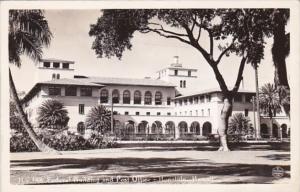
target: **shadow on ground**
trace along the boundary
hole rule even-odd
[[[185,158],[101,158],[79,159],[72,158],[50,159],[19,160],[11,160],[11,168],[14,168],[13,174],[18,175],[18,167],[29,168],[25,171],[21,171],[23,176],[35,174],[46,174],[50,171],[52,173],[59,170],[77,169],[81,169],[80,175],[88,175],[99,176],[103,175],[107,176],[156,175],[170,176],[165,178],[175,177],[177,175],[194,175],[198,177],[211,177],[215,176],[219,178],[238,177],[239,181],[225,181],[221,183],[271,183],[278,178],[272,177],[272,169],[276,166],[264,164],[259,164],[215,163],[207,159],[196,160]],[[277,159],[288,158],[284,155],[272,155],[268,156],[264,156],[264,158]],[[285,173],[283,177],[289,178],[290,166],[280,166],[284,169]],[[146,182],[153,182],[157,180],[151,180],[151,179]],[[116,171],[117,169],[118,173],[113,173],[110,171]]]

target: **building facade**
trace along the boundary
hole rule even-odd
[[[65,105],[70,117],[69,126],[72,131],[77,132],[78,126],[84,124],[86,116],[91,108],[98,105],[102,105],[111,110],[113,107],[113,113],[114,123],[112,131],[119,137],[126,140],[137,139],[197,139],[201,137],[206,137],[212,134],[217,134],[217,128],[219,125],[220,114],[223,104],[222,94],[218,89],[214,89],[186,94],[186,91],[189,85],[197,81],[197,77],[195,73],[198,69],[190,69],[182,66],[178,61],[178,57],[174,57],[175,61],[168,67],[158,71],[156,78],[135,79],[131,78],[99,77],[80,76],[76,75],[73,61],[69,61],[53,59],[44,60],[38,65],[36,73],[37,80],[35,85],[23,99],[25,110],[31,122],[36,126],[38,108],[46,99],[55,99],[60,101]],[[252,98],[255,94],[253,91],[241,90],[234,99],[234,104],[232,114],[238,113],[242,113],[249,119],[251,124],[255,127],[255,110],[252,102]],[[270,135],[277,137],[281,134],[285,137],[288,137],[290,124],[288,120],[284,115],[273,119],[273,128],[272,130],[268,118],[262,117],[261,134],[266,137]]]

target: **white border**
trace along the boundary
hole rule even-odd
[[[1,191],[44,191],[54,191],[58,192],[63,191],[133,191],[170,191],[174,192],[191,191],[241,191],[245,192],[258,190],[263,192],[272,191],[300,191],[299,183],[300,179],[299,175],[300,171],[299,162],[300,162],[299,153],[300,149],[299,144],[300,133],[299,128],[299,116],[300,112],[299,97],[299,64],[300,66],[299,57],[299,2],[295,0],[293,1],[276,1],[272,0],[258,1],[240,1],[226,0],[220,1],[214,1],[11,1],[1,2],[1,29],[1,45],[0,49],[1,53],[1,117],[1,130],[0,134],[1,158]],[[249,184],[245,185],[241,184],[210,184],[206,185],[190,184],[174,185],[160,184],[156,185],[152,184],[116,185],[98,185],[94,184],[74,185],[52,185],[24,186],[10,185],[9,162],[9,115],[8,111],[9,107],[8,64],[8,40],[7,36],[8,26],[8,10],[11,9],[80,9],[102,9],[125,8],[242,8],[240,7],[255,8],[291,8],[290,24],[291,28],[291,43],[290,62],[293,66],[290,83],[291,89],[291,127],[292,137],[291,150],[292,163],[291,166],[291,180],[290,184]]]

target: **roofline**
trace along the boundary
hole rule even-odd
[[[105,83],[97,82],[93,82],[91,83],[99,84],[101,83],[103,85],[124,85],[139,86],[143,86],[158,87],[177,87],[174,85],[150,85],[140,84],[136,84],[122,83],[124,84],[120,83]]]
[[[190,97],[196,96],[199,95],[204,95],[214,93],[220,93],[223,91],[219,90],[213,90],[209,91],[206,91],[205,93],[205,91],[201,93],[197,93],[188,95],[178,96],[180,97],[175,97],[174,100],[179,99]],[[255,91],[242,91],[244,90],[240,91],[240,92],[238,91],[237,93],[250,93],[255,94]]]
[[[74,61],[68,60],[54,59],[48,58],[44,58],[46,59],[41,59],[42,63],[44,61],[52,61],[56,62],[54,61],[61,62],[67,62],[73,64],[76,62]]]

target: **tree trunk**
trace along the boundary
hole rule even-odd
[[[23,124],[25,129],[29,135],[29,136],[35,144],[40,151],[45,152],[55,153],[56,154],[60,154],[59,152],[49,147],[41,141],[38,139],[37,135],[34,131],[24,112],[19,99],[17,93],[13,80],[10,69],[9,70],[9,81],[10,89],[13,101],[15,103],[17,111]]]
[[[220,121],[218,129],[218,133],[220,138],[220,146],[218,150],[219,151],[230,151],[230,149],[228,147],[227,137],[228,123],[229,117],[232,111],[232,99],[230,98],[225,98],[223,107],[221,111]]]

